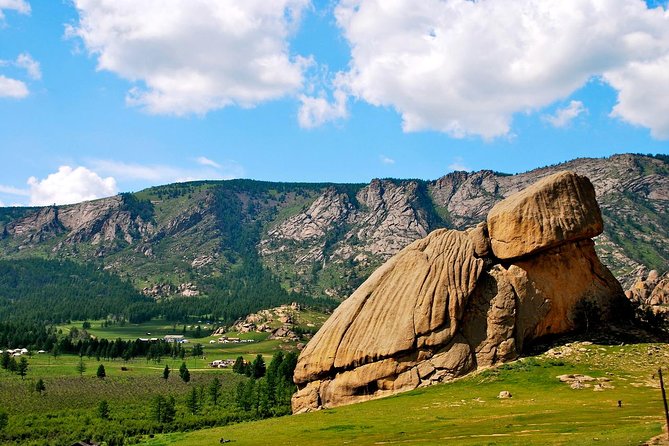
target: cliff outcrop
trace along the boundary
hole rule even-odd
[[[301,353],[293,378],[300,389],[293,398],[293,411],[300,412],[343,405],[413,389],[461,376],[475,369],[514,359],[521,353],[526,343],[541,336],[567,332],[575,328],[579,303],[586,301],[599,308],[603,319],[610,318],[616,301],[624,298],[621,286],[596,255],[592,238],[602,232],[602,221],[593,186],[587,178],[571,172],[558,172],[498,203],[488,214],[486,222],[466,231],[439,229],[409,245],[375,271],[350,297],[341,304]]]

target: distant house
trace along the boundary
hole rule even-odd
[[[230,359],[227,359],[223,360],[216,360],[212,361],[209,365],[214,368],[225,368],[233,366],[235,362],[235,360]]]
[[[163,338],[165,342],[172,343],[181,343],[185,342],[184,335],[165,335],[164,338]]]

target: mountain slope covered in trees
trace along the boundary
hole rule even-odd
[[[172,303],[163,310],[176,316],[186,314],[208,314],[228,320],[243,310],[298,300],[328,297],[343,299],[382,262],[413,241],[440,227],[463,229],[483,220],[494,203],[540,178],[566,168],[592,178],[605,221],[605,233],[596,240],[598,254],[617,277],[624,279],[640,268],[666,269],[669,259],[669,167],[667,156],[622,155],[602,159],[579,159],[513,176],[490,171],[454,172],[433,181],[382,179],[366,184],[336,184],[274,183],[248,180],[208,181],[172,184],[74,205],[33,208],[0,208],[0,259],[45,259],[75,263],[124,278],[142,295]]]

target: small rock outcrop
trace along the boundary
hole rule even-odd
[[[346,300],[341,304],[300,354],[294,377],[299,389],[293,398],[293,409],[296,413],[358,402],[452,379],[479,368],[515,359],[528,341],[549,334],[558,334],[575,329],[575,309],[580,301],[588,301],[600,308],[603,320],[609,318],[614,300],[624,297],[620,285],[598,259],[591,238],[602,232],[602,221],[593,186],[588,179],[570,172],[559,172],[508,198],[493,208],[485,222],[467,231],[437,230],[409,245],[379,268]]]
[[[643,308],[648,308],[655,314],[664,314],[669,313],[669,271],[662,276],[656,270],[652,270],[639,278],[630,289],[625,292],[627,298],[635,304]]]

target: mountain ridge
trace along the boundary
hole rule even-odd
[[[434,180],[375,179],[368,183],[279,183],[249,180],[205,181],[171,184],[72,205],[0,209],[0,259],[36,257],[90,263],[129,279],[138,290],[156,290],[154,298],[177,296],[185,290],[192,295],[210,295],[206,283],[250,266],[259,264],[278,280],[284,289],[309,295],[343,298],[349,295],[376,267],[413,241],[438,228],[464,229],[482,221],[495,203],[539,179],[561,170],[571,170],[592,179],[604,219],[605,232],[596,239],[597,254],[625,286],[643,269],[665,269],[669,261],[669,166],[666,156],[623,154],[605,158],[582,158],[513,175],[486,170],[474,172],[453,172]]]

